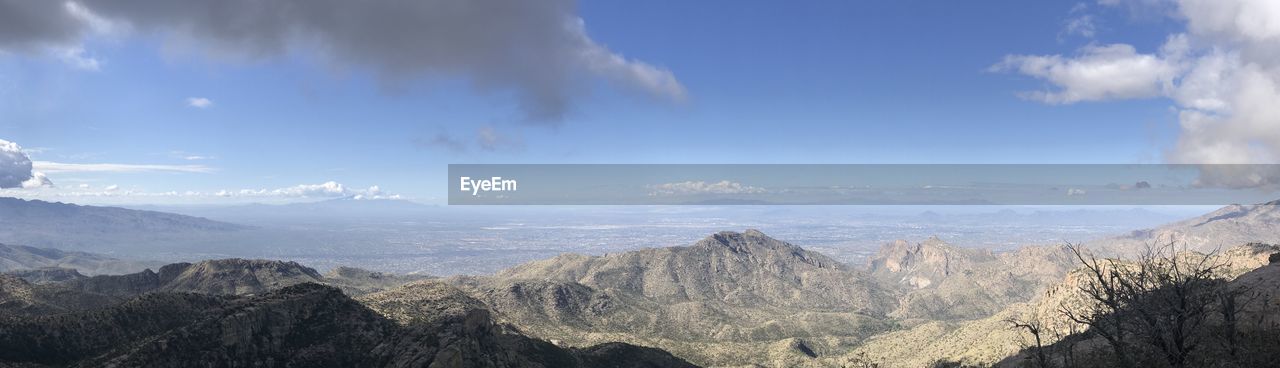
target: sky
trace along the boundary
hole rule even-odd
[[[447,164],[482,163],[1274,163],[1280,156],[1280,43],[1280,3],[1264,0],[938,1],[622,1],[437,0],[408,3],[386,0],[357,4],[340,1],[83,1],[0,0],[0,163],[0,195],[84,203],[226,203],[291,201],[353,196],[445,203]]]

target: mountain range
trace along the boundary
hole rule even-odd
[[[864,265],[850,265],[754,231],[715,233],[688,246],[653,248],[596,256],[569,254],[519,265],[488,276],[459,276],[442,279],[402,276],[341,267],[324,274],[294,262],[230,259],[172,264],[131,274],[86,276],[69,269],[47,268],[0,274],[0,317],[0,362],[51,365],[180,366],[201,360],[229,366],[269,360],[279,365],[410,366],[614,366],[627,362],[642,366],[861,366],[916,367],[950,364],[1019,366],[1025,362],[1024,336],[1010,328],[1008,320],[1048,316],[1077,297],[1081,278],[1074,255],[1066,246],[1028,246],[1015,251],[997,252],[955,246],[936,238],[888,243]],[[1269,244],[1277,215],[1273,204],[1227,207],[1204,216],[1122,236],[1088,243],[1085,249],[1102,254],[1123,254],[1164,235],[1186,240],[1185,252],[1217,250],[1216,258],[1230,265],[1228,277],[1263,286],[1265,300],[1274,300],[1280,277],[1274,270],[1280,248]],[[1067,321],[1049,319],[1064,337],[1078,334]],[[1275,311],[1259,311],[1258,318],[1280,318]]]

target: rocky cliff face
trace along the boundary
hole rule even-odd
[[[885,245],[869,262],[868,268],[878,279],[902,289],[902,295],[898,308],[889,315],[909,322],[920,320],[961,320],[987,317],[1014,303],[1027,301],[1058,280],[1074,267],[1074,260],[1067,249],[1061,246],[1030,246],[1011,252],[996,254],[989,251],[956,247],[935,237],[916,244],[900,241]]]
[[[903,240],[899,240],[885,245],[869,263],[869,270],[876,275],[917,289],[928,287],[953,275],[970,271],[978,264],[996,260],[990,251],[955,247],[936,237],[931,237],[923,242],[913,244]]]

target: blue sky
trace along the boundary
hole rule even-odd
[[[279,54],[222,57],[199,41],[179,41],[163,26],[108,27],[50,47],[0,48],[0,138],[22,145],[32,161],[65,164],[161,165],[147,168],[89,170],[78,166],[45,173],[59,189],[10,190],[5,194],[84,202],[219,202],[223,199],[122,195],[126,191],[145,193],[271,190],[333,181],[358,192],[377,185],[381,192],[428,203],[443,203],[447,163],[1163,163],[1180,143],[1180,113],[1188,109],[1174,92],[1126,94],[1125,90],[1069,103],[1044,101],[1020,92],[1076,89],[1074,82],[1022,70],[1029,62],[993,69],[1010,55],[1053,55],[1084,59],[1096,46],[1130,44],[1139,56],[1156,54],[1173,36],[1187,31],[1186,21],[1163,10],[1114,5],[1114,0],[1100,3],[1069,1],[841,1],[781,2],[698,1],[582,2],[572,12],[583,20],[588,37],[618,56],[668,72],[684,90],[679,98],[609,81],[609,74],[584,73],[562,118],[530,117],[517,86],[479,87],[474,73],[442,71],[389,78],[382,66],[330,60],[321,49],[298,47]],[[113,197],[50,197],[54,191],[103,191],[113,185]],[[225,198],[225,201],[266,201],[267,197]],[[193,107],[190,98],[208,99],[209,106]],[[96,68],[84,68],[84,59],[98,63]],[[64,50],[82,50],[69,58]]]

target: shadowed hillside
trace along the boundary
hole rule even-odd
[[[439,303],[434,309],[458,312],[437,314],[432,320],[397,323],[349,298],[335,288],[305,283],[250,297],[165,292],[148,294],[112,308],[30,319],[0,319],[0,360],[8,363],[77,366],[121,366],[184,367],[198,365],[225,366],[270,366],[401,367],[472,366],[584,367],[605,366],[632,367],[677,367],[690,365],[660,351],[626,345],[616,345],[570,350],[520,335],[490,321],[486,311],[471,305],[451,305],[459,300],[417,299],[420,304]]]

